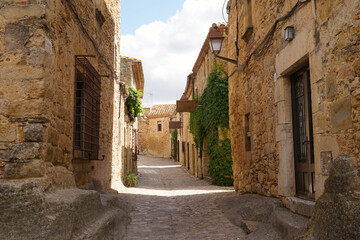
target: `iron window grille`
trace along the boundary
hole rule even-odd
[[[91,64],[87,58],[92,56],[77,55],[79,56],[75,56],[75,71],[76,75],[75,82],[75,92],[74,115],[74,160],[98,160],[99,150],[100,114],[101,79],[101,77],[96,70]]]

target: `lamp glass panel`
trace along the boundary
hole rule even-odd
[[[294,28],[292,27],[287,27],[285,30],[285,39],[286,41],[290,41],[290,40],[294,39]]]
[[[211,39],[210,41],[210,45],[212,49],[213,52],[215,53],[219,53],[221,49],[222,41],[222,39]]]

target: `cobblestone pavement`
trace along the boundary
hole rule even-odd
[[[247,235],[244,231],[230,222],[221,211],[215,202],[217,200],[233,196],[235,194],[232,188],[214,186],[203,180],[200,180],[191,175],[181,166],[168,159],[155,158],[140,156],[140,160],[138,165],[139,173],[139,186],[136,188],[129,188],[123,191],[124,195],[133,207],[131,214],[130,212],[131,221],[127,227],[126,240],[138,239],[204,239],[242,239]]]

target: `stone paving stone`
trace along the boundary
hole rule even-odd
[[[200,180],[189,174],[186,170],[176,163],[169,159],[153,158],[140,156],[139,166],[139,187],[126,189],[122,194],[133,207],[133,211],[130,213],[131,221],[127,227],[126,240],[139,239],[163,240],[170,239],[244,239],[247,235],[242,229],[232,224],[226,217],[218,207],[215,201],[235,194],[232,188],[215,186],[210,184],[204,180]]]

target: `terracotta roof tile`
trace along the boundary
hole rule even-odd
[[[153,105],[150,110],[149,114],[146,116],[150,118],[163,117],[169,117],[173,116],[176,112],[176,104],[161,104],[157,105]]]

